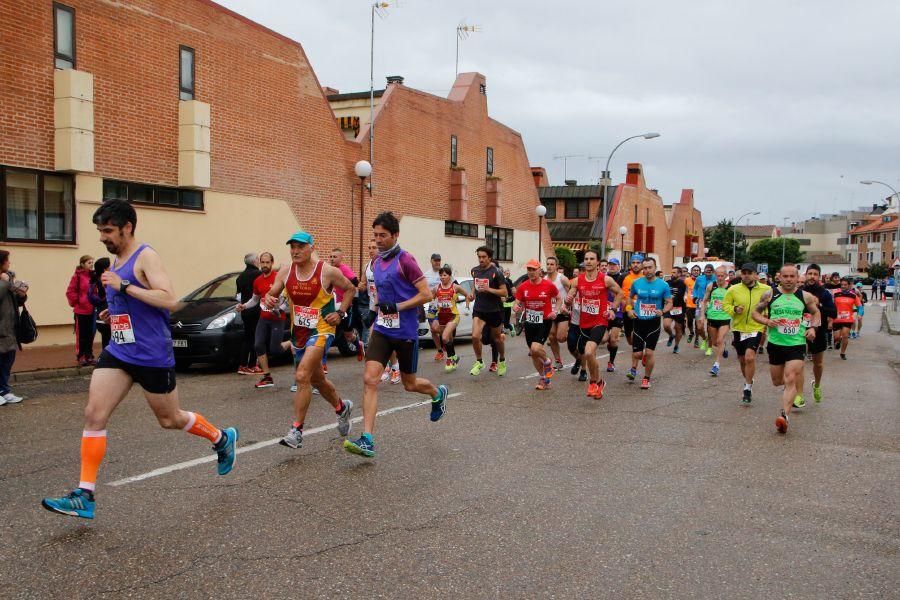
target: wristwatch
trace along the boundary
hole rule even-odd
[[[343,320],[347,318],[347,312],[339,309],[338,311],[337,311],[341,318]]]
[[[127,289],[131,284],[132,283],[128,280],[123,279],[120,284],[119,291],[120,293],[125,294]]]

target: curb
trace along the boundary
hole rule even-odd
[[[890,310],[886,306],[882,312],[882,317],[883,329],[891,335],[900,335],[900,314]]]
[[[10,381],[16,383],[57,379],[61,379],[89,375],[95,368],[94,367],[71,367],[56,369],[47,369],[43,370],[14,373],[10,374]]]

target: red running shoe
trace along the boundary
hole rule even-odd
[[[651,386],[649,377],[644,377],[640,386],[641,390],[649,390]]]

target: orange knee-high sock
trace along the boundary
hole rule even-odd
[[[87,490],[94,491],[98,471],[105,454],[107,445],[107,430],[95,431],[84,430],[81,445],[81,467],[79,487]]]
[[[188,412],[189,418],[188,422],[184,428],[184,430],[191,434],[208,439],[214,444],[218,443],[222,436],[222,432],[207,421],[200,413]]]

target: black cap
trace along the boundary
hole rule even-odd
[[[757,264],[752,262],[746,262],[748,263],[744,263],[741,267],[741,271],[746,271],[757,272]]]
[[[431,259],[434,260],[441,260],[441,255],[437,253],[433,253],[431,256]]]

